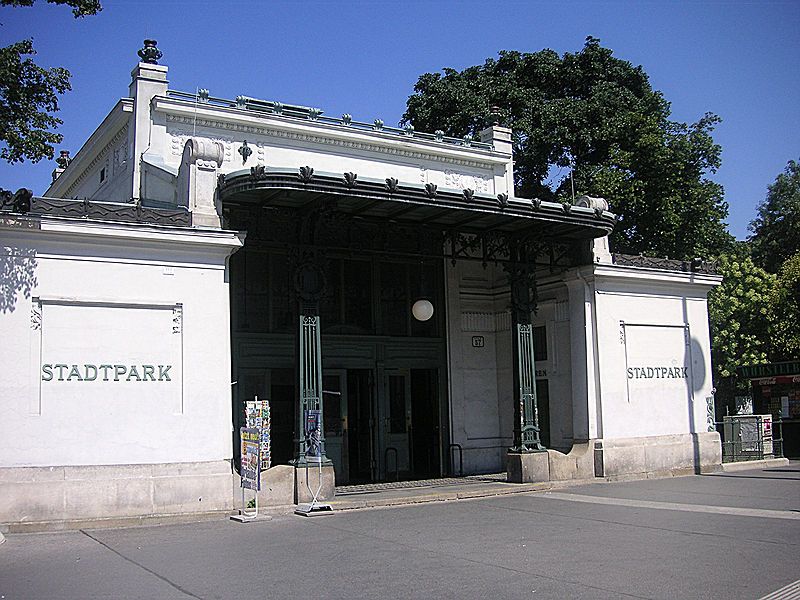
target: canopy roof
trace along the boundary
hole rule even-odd
[[[310,210],[326,201],[335,201],[337,211],[368,220],[406,225],[419,224],[444,230],[457,230],[465,233],[495,231],[510,234],[533,235],[542,239],[565,241],[586,240],[609,235],[616,218],[611,212],[586,207],[509,197],[502,193],[496,197],[477,194],[469,190],[440,189],[434,184],[409,184],[390,177],[383,181],[359,177],[352,173],[339,174],[316,172],[310,167],[302,167],[296,171],[259,166],[220,176],[219,196],[224,206],[245,206]]]

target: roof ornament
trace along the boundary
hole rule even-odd
[[[248,145],[246,140],[244,140],[241,147],[238,149],[238,153],[242,156],[243,164],[246,164],[247,160],[251,156],[253,151]]]
[[[298,177],[302,183],[306,184],[311,182],[314,176],[314,169],[309,166],[304,166],[299,168],[299,173]]]
[[[394,193],[398,190],[399,180],[393,177],[385,178],[385,184],[386,188],[390,193]]]
[[[162,52],[157,47],[157,41],[152,39],[145,39],[143,42],[144,46],[138,51],[138,55],[144,63],[151,64],[158,64],[158,60],[162,58]]]
[[[414,134],[414,130],[415,130],[414,126],[409,123],[408,125],[407,123],[403,129],[406,136],[413,136]]]
[[[72,160],[70,156],[70,150],[60,150],[59,156],[56,160],[58,167],[65,170]]]
[[[341,118],[343,125],[347,126],[351,125],[352,121],[352,115],[348,113],[343,113],[345,114],[342,114]]]
[[[348,188],[354,188],[357,184],[357,174],[353,172],[344,172],[343,176],[345,184]]]
[[[501,111],[500,107],[496,105],[492,105],[489,111],[489,121],[491,126],[500,126]]]
[[[383,129],[384,123],[382,119],[379,118],[374,120],[373,125],[373,130],[378,131]]]
[[[209,90],[204,88],[200,88],[198,91],[197,95],[198,99],[198,102],[203,103],[208,103],[209,97]]]
[[[24,188],[20,188],[14,194],[9,190],[0,189],[0,209],[10,209],[11,211],[23,214],[29,212],[31,208],[33,193],[30,189]]]
[[[592,197],[587,195],[583,195],[578,197],[575,201],[576,206],[589,208],[604,211],[609,211],[609,205],[606,199],[599,197]]]

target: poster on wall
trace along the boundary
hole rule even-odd
[[[692,361],[687,329],[681,326],[630,325],[625,323],[624,328],[625,360],[625,372],[628,403],[643,402],[653,403],[658,400],[684,402],[691,397]]]

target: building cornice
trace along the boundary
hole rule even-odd
[[[496,166],[505,166],[511,158],[508,154],[476,148],[455,146],[417,138],[404,138],[375,131],[352,130],[342,126],[312,121],[304,121],[237,109],[196,104],[159,96],[153,99],[153,109],[164,114],[168,123],[201,127],[246,134],[254,134],[281,139],[383,154],[416,160],[428,160],[468,167],[490,169]]]
[[[51,197],[69,197],[97,164],[106,157],[111,149],[127,132],[129,118],[133,112],[133,100],[129,98],[122,98],[115,106],[83,145],[64,171],[50,186],[43,195]]]
[[[622,283],[657,285],[661,284],[668,285],[680,285],[699,286],[710,290],[721,284],[723,279],[720,275],[696,272],[673,271],[662,269],[626,266],[600,263],[581,267],[575,269],[577,277],[574,281],[580,279],[593,280],[597,283],[614,281]]]
[[[0,216],[0,231],[10,239],[16,237],[27,239],[36,235],[69,242],[129,244],[167,247],[174,249],[177,244],[187,250],[194,248],[208,250],[215,247],[225,254],[232,253],[243,245],[246,233],[226,230],[191,228],[177,226],[119,222],[89,221],[80,218],[31,215]]]

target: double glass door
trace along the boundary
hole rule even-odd
[[[324,415],[327,454],[334,464],[337,484],[358,483],[440,476],[439,405],[438,377],[436,369],[330,369],[323,373]]]

